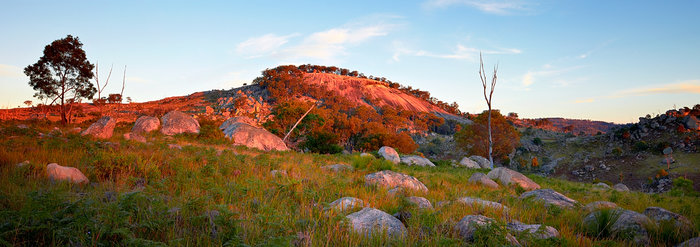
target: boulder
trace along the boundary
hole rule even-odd
[[[200,126],[197,120],[191,116],[182,112],[178,111],[171,111],[163,116],[161,119],[162,127],[160,132],[165,135],[174,135],[184,133],[193,133],[198,134],[200,130]]]
[[[648,232],[646,228],[648,226],[653,226],[654,222],[644,215],[633,211],[618,208],[610,211],[617,219],[609,228],[613,236],[630,237],[634,244],[648,246],[649,244],[649,239]],[[597,219],[600,215],[602,211],[596,211],[589,214],[583,219],[584,226],[589,226],[597,224]]]
[[[139,142],[146,143],[147,141],[145,137],[139,134],[133,133],[125,133],[123,136],[125,140],[131,140]]]
[[[461,159],[461,161],[457,164],[460,166],[468,168],[476,169],[481,168],[479,164],[480,163],[478,163],[467,157],[465,157]]]
[[[459,198],[457,201],[464,204],[474,207],[479,207],[490,208],[494,210],[499,210],[508,211],[509,209],[505,206],[497,202],[490,201],[472,197],[462,197],[464,198]]]
[[[262,150],[269,151],[271,150],[284,151],[290,150],[288,148],[281,138],[269,132],[263,128],[257,127],[248,123],[247,118],[235,117],[237,118],[230,118],[223,123],[220,128],[224,133],[225,136],[233,141],[233,145],[241,145]]]
[[[414,177],[407,175],[388,170],[383,170],[385,171],[376,172],[365,176],[365,183],[368,185],[374,184],[391,189],[399,187],[411,190],[415,190],[424,192],[428,192],[428,188],[421,182]]]
[[[578,202],[570,198],[569,198],[562,194],[551,189],[540,189],[523,193],[519,198],[524,199],[531,197],[535,200],[539,200],[543,201],[546,206],[555,205],[564,208],[571,208],[575,206]]]
[[[382,233],[386,232],[389,237],[401,237],[407,235],[407,230],[400,220],[380,210],[368,207],[367,207],[359,211],[346,216],[349,221],[351,229],[357,233],[370,237],[373,234]]]
[[[510,232],[514,232],[520,234],[529,234],[533,237],[537,239],[546,239],[559,237],[559,233],[558,230],[552,227],[538,224],[522,224],[517,222],[507,223],[507,228]]]
[[[686,129],[695,130],[700,130],[700,121],[694,116],[688,115],[683,118],[682,121],[683,124]]]
[[[690,239],[676,246],[679,247],[700,247],[700,237],[696,237],[691,239]]]
[[[353,171],[354,171],[354,168],[352,166],[345,164],[334,164],[332,165],[328,165],[321,167],[322,169],[333,172]]]
[[[644,210],[643,214],[645,215],[658,224],[663,224],[668,223],[672,224],[676,228],[676,232],[683,236],[689,237],[692,236],[693,232],[694,225],[685,217],[681,215],[674,213],[663,208],[657,207],[649,207]]]
[[[492,169],[491,166],[491,164],[489,160],[481,156],[474,155],[469,157],[469,158],[479,164],[480,167],[486,169]]]
[[[611,209],[619,207],[615,204],[616,203],[605,201],[596,201],[594,202],[593,202],[586,204],[584,208],[589,212],[598,211],[596,210],[605,209]]]
[[[116,120],[109,116],[104,116],[94,123],[81,133],[81,136],[90,135],[96,138],[103,139],[108,139],[112,137],[114,127],[116,126]]]
[[[621,183],[620,183],[613,185],[613,189],[620,192],[624,192],[629,191],[629,188],[625,185]]]
[[[358,207],[362,207],[366,204],[362,200],[357,198],[351,197],[344,197],[334,201],[329,204],[329,208],[332,209],[340,211],[344,211],[350,209]]]
[[[85,184],[89,183],[89,179],[79,170],[73,167],[64,167],[59,165],[55,163],[49,163],[46,168],[46,172],[49,179],[53,181],[67,181],[76,184]]]
[[[390,161],[395,164],[398,164],[401,160],[398,154],[395,149],[392,148],[387,146],[384,146],[380,148],[378,152],[380,156],[381,156],[385,159]]]
[[[601,183],[594,184],[593,187],[594,189],[607,190],[611,189],[611,188],[608,184],[600,182]]]
[[[472,242],[474,239],[474,234],[478,228],[486,227],[496,221],[485,216],[479,215],[468,215],[464,217],[456,224],[455,229],[459,235],[464,241],[468,242]],[[511,235],[507,234],[505,237],[510,244],[514,246],[520,246],[517,240]]]
[[[525,176],[518,172],[509,169],[504,167],[498,167],[489,172],[487,176],[491,179],[500,181],[503,185],[516,184],[526,190],[532,190],[539,189],[540,186]]]
[[[434,167],[435,165],[429,160],[425,158],[415,155],[406,155],[408,156],[404,156],[400,157],[401,162],[406,164],[410,166],[415,165],[423,167],[427,166],[430,167]]]
[[[134,125],[131,130],[132,133],[141,134],[147,133],[158,130],[160,126],[160,121],[158,118],[150,116],[141,116],[135,121]]]
[[[430,201],[422,197],[413,196],[405,198],[409,203],[421,209],[433,209],[433,207]]]
[[[500,187],[499,186],[496,182],[492,180],[485,174],[478,172],[473,174],[472,175],[467,182],[471,183],[480,184],[484,186],[496,189]]]

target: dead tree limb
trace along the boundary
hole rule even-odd
[[[123,93],[125,85],[125,80],[126,70],[127,66],[125,65],[123,76],[123,80],[122,89],[120,95],[120,102],[121,100],[122,98],[123,100]]]
[[[497,75],[498,65],[494,66],[494,70],[490,88],[490,90],[487,90],[487,76],[486,78],[483,62],[483,58],[480,52],[480,68],[479,73],[480,79],[482,83],[484,92],[484,97],[488,107],[488,131],[489,139],[488,137],[489,143],[489,156],[490,166],[492,170],[494,168],[493,155],[493,145],[492,132],[491,121],[492,101],[492,97],[496,83],[497,79]]]
[[[283,139],[283,141],[287,141],[286,140],[289,136],[291,133],[297,126],[305,117],[318,103],[318,101],[316,101],[298,120],[288,132]]]

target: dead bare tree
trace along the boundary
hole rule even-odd
[[[126,71],[127,66],[125,65],[124,71],[123,74],[123,82],[121,91],[120,96],[120,102],[121,104],[121,99],[123,99],[123,93],[125,85],[125,81]]]
[[[481,52],[480,54],[480,67],[479,74],[483,87],[485,100],[487,104],[488,108],[488,117],[489,153],[490,168],[492,169],[494,168],[493,155],[493,143],[492,136],[491,119],[492,101],[492,97],[496,83],[497,79],[497,75],[498,65],[494,66],[493,76],[491,82],[490,90],[487,90],[487,79],[485,73],[483,60]]]
[[[105,83],[101,88],[99,81],[99,64],[100,63],[96,62],[95,71],[95,80],[97,87],[97,92],[98,96],[97,99],[100,100],[101,100],[101,93],[107,85],[111,76],[111,75],[113,68],[113,64],[110,68],[107,79],[105,82]]]

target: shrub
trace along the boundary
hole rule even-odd
[[[657,172],[656,177],[657,178],[667,177],[669,175],[668,172],[663,169],[661,169]]]
[[[472,154],[488,157],[489,144],[488,139],[488,128],[487,123],[488,115],[488,111],[484,111],[475,118],[473,124],[465,126],[462,130],[456,133],[454,137],[456,142],[464,149]],[[504,157],[511,153],[519,143],[520,138],[517,130],[512,125],[508,123],[507,119],[500,114],[498,110],[492,111],[491,121],[493,145],[493,157]]]
[[[306,137],[306,139],[301,146],[302,149],[307,149],[311,152],[325,154],[333,154],[342,152],[343,148],[336,144],[337,140],[337,136],[333,133],[321,132],[317,132],[311,134]]]
[[[633,147],[633,150],[638,152],[647,150],[649,147],[649,145],[644,141],[639,141],[635,143]]]
[[[543,144],[543,141],[538,137],[537,137],[533,139],[533,144],[534,144],[539,146]]]
[[[584,226],[584,230],[589,236],[594,237],[599,239],[613,237],[613,233],[611,228],[617,221],[620,215],[621,211],[613,209],[603,209],[594,213],[594,220],[587,222]]]
[[[622,149],[619,147],[614,148],[611,152],[612,154],[616,156],[620,156],[622,153]]]
[[[700,196],[700,193],[694,190],[693,183],[693,181],[685,178],[683,177],[679,177],[674,179],[673,180],[673,187],[668,193],[669,195],[678,196]]]

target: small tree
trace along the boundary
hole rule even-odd
[[[480,54],[480,67],[479,74],[483,87],[485,100],[487,104],[488,108],[488,132],[489,150],[488,154],[490,163],[490,167],[492,170],[494,166],[493,159],[493,144],[491,126],[491,117],[492,101],[492,97],[496,83],[497,79],[497,73],[498,65],[494,66],[493,74],[490,86],[490,90],[487,90],[487,80],[484,69],[483,60],[481,53]]]
[[[31,100],[27,100],[23,102],[27,107],[31,107],[33,102]]]
[[[69,103],[71,108],[67,110],[66,103],[71,102],[79,102],[83,98],[92,98],[96,91],[93,85],[89,80],[93,77],[93,71],[94,65],[87,60],[85,52],[82,48],[82,44],[77,37],[67,35],[65,38],[54,41],[45,47],[43,54],[37,63],[28,66],[24,69],[24,73],[30,78],[29,84],[33,89],[37,91],[34,96],[40,99],[50,99],[52,104],[60,100],[61,121],[68,124],[70,112],[73,104]]]
[[[482,156],[488,155],[490,151],[493,156],[503,160],[509,154],[515,150],[520,141],[520,137],[518,132],[498,110],[492,110],[491,124],[492,140],[490,144],[483,140],[489,137],[488,118],[488,111],[484,111],[473,119],[474,123],[470,125],[466,125],[454,135],[454,139],[460,146],[471,154]]]

